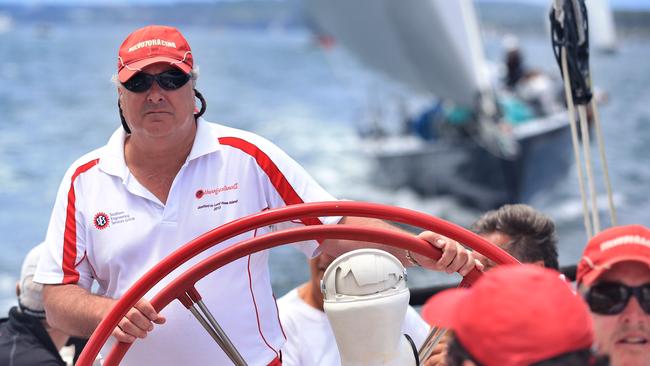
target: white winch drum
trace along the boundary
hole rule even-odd
[[[403,323],[409,300],[409,291],[406,285],[406,271],[398,259],[386,252],[375,249],[361,249],[346,253],[334,260],[325,272],[320,286],[324,296],[324,308],[335,336],[341,358],[341,366],[382,365],[415,365],[416,361],[410,343],[401,333]]]

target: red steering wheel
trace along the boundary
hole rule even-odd
[[[329,216],[350,216],[375,218],[412,225],[444,235],[477,251],[498,264],[520,263],[503,250],[477,235],[457,225],[429,215],[407,209],[378,204],[347,201],[337,201],[294,205],[250,215],[223,225],[204,234],[182,246],[152,268],[131,287],[113,307],[91,336],[76,365],[90,366],[118,323],[126,314],[146,293],[171,272],[195,256],[209,248],[242,233],[273,224],[301,218]],[[194,285],[205,276],[231,262],[250,254],[284,244],[308,240],[341,239],[367,241],[402,248],[437,260],[441,255],[441,251],[415,236],[391,230],[347,225],[317,225],[283,230],[245,240],[218,252],[192,267],[170,283],[150,301],[158,313],[176,298],[188,309],[201,298]],[[103,365],[107,366],[118,365],[131,345],[130,343],[117,343],[110,352]],[[468,286],[480,277],[481,272],[475,269],[465,276],[461,285]]]

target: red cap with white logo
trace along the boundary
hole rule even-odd
[[[595,282],[601,274],[608,270],[616,263],[627,261],[635,261],[644,263],[650,266],[650,229],[641,225],[629,225],[610,228],[599,233],[589,241],[584,251],[583,256],[578,264],[576,279],[577,283],[589,286]]]
[[[147,66],[156,63],[168,63],[187,73],[193,69],[193,59],[190,47],[188,43],[181,33],[175,27],[156,25],[151,25],[137,30],[130,34],[124,41],[120,47],[118,57],[118,78],[120,82],[126,82],[132,76]]]

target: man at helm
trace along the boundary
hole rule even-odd
[[[305,170],[272,143],[252,133],[208,122],[202,116],[206,109],[205,100],[196,89],[197,76],[192,51],[184,36],[174,27],[153,25],[133,31],[122,43],[117,58],[117,91],[122,127],[117,129],[106,145],[83,156],[71,165],[61,183],[48,229],[45,251],[34,280],[44,284],[44,300],[49,322],[72,335],[88,337],[114,304],[136,280],[173,251],[195,237],[230,221],[269,209],[306,202],[335,200],[308,175]],[[196,285],[204,301],[249,365],[280,364],[280,349],[284,340],[269,279],[268,251],[262,251],[236,261],[207,276]],[[184,269],[211,254],[252,236],[264,234],[283,225],[275,225],[241,235],[212,248],[169,276],[134,306],[118,324],[109,343],[138,341],[123,360],[124,365],[229,364],[229,359],[204,330],[178,302],[172,302],[160,315],[150,304],[151,297]],[[431,269],[468,273],[476,264],[474,258],[459,244],[434,233],[426,232],[418,235],[443,251],[442,259],[434,261],[417,254],[393,249],[388,250],[406,264],[416,263]],[[298,222],[284,225],[351,224],[392,227],[382,221],[350,217],[336,218],[305,218]],[[333,242],[322,245],[321,249],[334,255],[364,246],[368,243]],[[297,245],[306,255],[312,256],[317,246],[314,241]],[[94,293],[89,292],[95,280],[99,289]],[[196,98],[202,103],[197,109]]]

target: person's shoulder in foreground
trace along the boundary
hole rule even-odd
[[[32,281],[40,255],[43,249],[43,245],[39,245],[30,250],[22,265],[20,280],[17,285],[18,307],[13,307],[10,311],[8,319],[0,325],[0,365],[22,366],[43,365],[57,366],[65,364],[58,351],[66,344],[68,336],[59,330],[49,326],[45,319],[45,313],[42,298],[42,285]]]
[[[577,269],[577,281],[580,293],[585,297],[590,309],[595,331],[595,347],[598,353],[609,355],[612,366],[650,366],[650,228],[640,225],[616,226],[603,231],[589,240]]]
[[[423,316],[429,323],[453,330],[446,361],[449,366],[470,366],[474,365],[493,366],[568,365],[586,365],[591,356],[590,348],[593,341],[593,329],[586,304],[555,271],[528,264],[498,267],[484,274],[471,288],[448,290],[432,297],[423,307]]]

